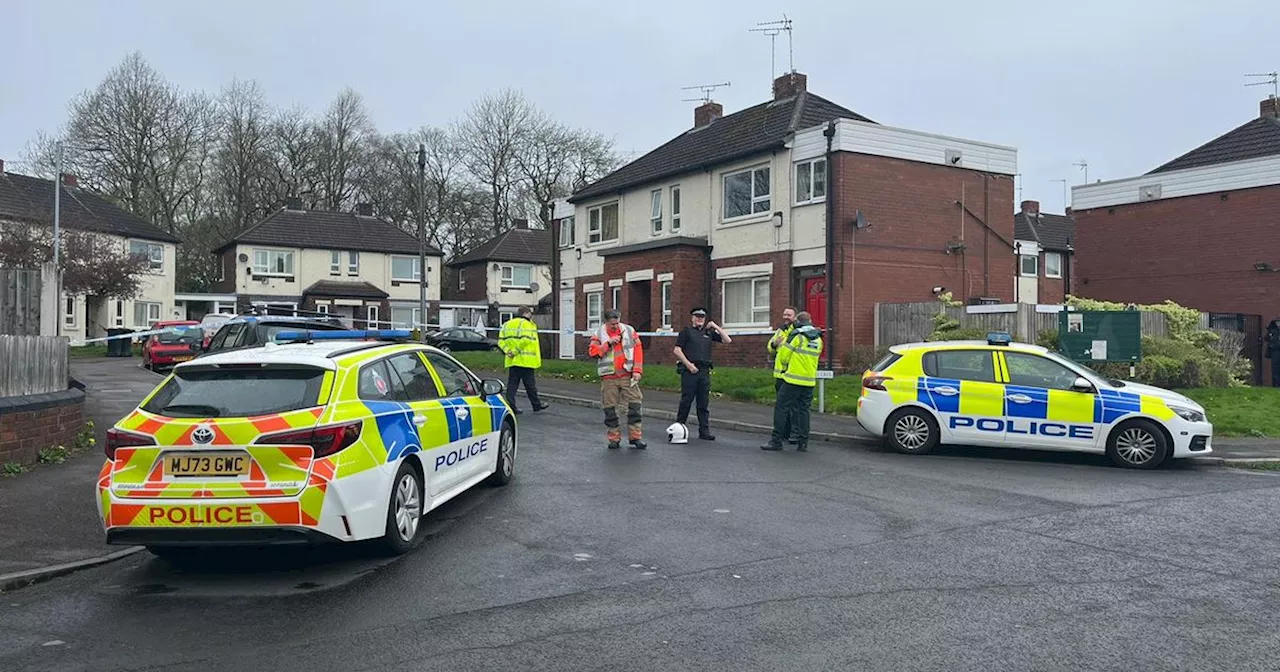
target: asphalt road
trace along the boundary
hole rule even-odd
[[[1275,670],[1280,612],[1280,475],[1179,466],[1147,473],[1112,469],[1100,458],[953,449],[930,457],[909,457],[832,444],[816,444],[810,453],[764,453],[758,436],[722,433],[719,442],[610,452],[603,449],[597,410],[559,407],[523,420],[516,481],[505,488],[481,488],[429,515],[429,538],[414,552],[390,563],[355,553],[215,556],[208,566],[182,571],[144,555],[0,596],[0,670],[37,670],[680,670]]]

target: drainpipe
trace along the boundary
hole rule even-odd
[[[989,206],[989,174],[983,172],[984,192],[983,219],[984,241],[983,255],[984,273],[983,297],[990,297],[989,245],[990,229]],[[1015,304],[1018,298],[1015,297]]]
[[[551,328],[556,332],[553,339],[554,347],[558,355],[558,351],[560,340],[559,330],[560,326],[560,268],[559,239],[560,229],[559,222],[554,219],[554,201],[548,205],[548,212],[545,220],[550,231],[551,276],[550,283]]]
[[[823,133],[826,138],[826,178],[827,184],[825,265],[827,341],[826,340],[827,369],[834,369],[834,363],[836,312],[834,272],[835,262],[834,240],[835,224],[835,208],[836,194],[838,194],[835,165],[833,159],[833,142],[836,132],[836,123],[832,119]]]
[[[1066,296],[1071,295],[1071,273],[1073,254],[1073,245],[1070,237],[1067,238],[1067,248],[1063,258],[1063,263],[1064,303]]]

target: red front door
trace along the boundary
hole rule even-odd
[[[827,324],[826,315],[827,305],[826,301],[827,295],[827,286],[825,278],[819,277],[806,279],[804,285],[804,310],[810,313],[814,325],[822,329],[826,328]]]

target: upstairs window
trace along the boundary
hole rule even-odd
[[[662,208],[662,189],[651,191],[651,230],[652,234],[657,235],[661,234],[664,228]]]
[[[591,244],[614,240],[618,239],[618,228],[619,206],[617,202],[589,209],[589,240]]]
[[[148,263],[148,269],[153,272],[162,271],[164,266],[164,247],[160,244],[141,241],[130,241],[129,246],[129,251],[132,256],[143,257]]]
[[[681,189],[678,185],[671,188],[671,224],[670,229],[673,233],[681,231]]]
[[[826,159],[822,158],[796,164],[796,177],[795,181],[796,189],[795,201],[797,205],[815,203],[825,201],[826,195]]]
[[[723,219],[727,221],[771,211],[771,198],[770,167],[764,166],[724,175],[723,181]]]

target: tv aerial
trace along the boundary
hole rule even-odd
[[[794,72],[792,29],[792,21],[783,13],[783,19],[777,21],[761,22],[757,24],[757,28],[749,29],[749,32],[757,32],[769,36],[771,40],[771,78],[776,78],[776,37],[785,31],[787,35],[788,45],[788,72]]]
[[[1274,71],[1269,73],[1260,73],[1246,74],[1245,77],[1252,78],[1265,78],[1260,81],[1246,83],[1245,86],[1253,86],[1268,85],[1272,86],[1273,90],[1272,97],[1280,97],[1280,72]]]
[[[708,103],[712,102],[712,94],[717,88],[724,87],[728,87],[732,84],[727,81],[722,83],[689,86],[681,87],[681,90],[700,90],[704,93],[700,98],[682,99],[683,102],[695,102]]]

